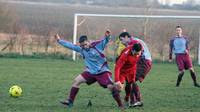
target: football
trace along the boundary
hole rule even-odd
[[[19,85],[15,85],[11,87],[10,86],[9,92],[10,96],[14,97],[18,97],[22,95],[22,91],[21,87],[17,86]]]

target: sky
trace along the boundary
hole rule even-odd
[[[168,2],[171,3],[168,5],[179,4],[183,4],[181,3],[188,1],[186,0],[158,0],[160,3],[165,4]]]

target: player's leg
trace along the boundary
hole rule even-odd
[[[138,81],[139,79],[140,83],[142,83],[145,78],[150,71],[152,67],[152,61],[147,59],[145,59],[141,57],[139,61],[137,63],[136,77],[136,81]]]
[[[122,102],[120,98],[120,93],[119,95],[120,92],[114,85],[112,81],[111,75],[112,76],[111,72],[105,72],[103,73],[102,74],[97,76],[96,79],[97,81],[102,87],[107,88],[110,90],[114,99],[117,103],[120,108],[123,108],[123,106]]]
[[[179,87],[182,80],[182,78],[184,75],[184,70],[181,71],[180,70],[177,78],[176,87]]]
[[[200,86],[197,82],[196,77],[196,75],[194,71],[193,67],[189,69],[190,71],[191,76],[193,80],[195,88],[196,87],[200,87]]]
[[[74,80],[71,88],[70,93],[66,101],[62,101],[61,103],[70,107],[73,106],[74,101],[77,94],[79,90],[81,84],[84,83],[91,84],[96,81],[96,80],[91,77],[90,76],[89,72],[83,72],[83,73],[77,76]]]
[[[179,73],[177,78],[176,87],[180,87],[179,86],[182,80],[182,78],[184,75],[185,64],[184,63],[184,55],[176,55],[176,63],[179,70]]]
[[[124,99],[125,105],[128,105],[129,104],[129,100],[131,89],[131,84],[127,82],[129,81],[126,80],[125,85],[125,98]]]
[[[141,106],[143,106],[143,104],[141,100],[141,95],[139,87],[136,82],[133,82],[132,85],[131,96],[130,94],[131,98],[130,107]]]
[[[123,104],[120,97],[120,91],[113,85],[115,84],[108,84],[107,87],[111,92],[112,96],[116,102],[118,106],[118,107],[123,108],[124,108]]]
[[[185,69],[189,69],[191,76],[192,79],[195,87],[200,87],[200,86],[197,82],[196,77],[196,75],[193,68],[192,61],[189,55],[185,55]]]
[[[150,60],[145,59],[141,57],[137,64],[136,77],[136,81],[138,81],[139,79],[140,83],[142,83],[144,79],[150,71],[152,66],[152,61]],[[142,106],[143,104],[141,100],[141,94],[139,88],[139,87],[136,82],[132,84],[131,94],[130,97],[131,95],[130,100],[131,98],[130,106]]]

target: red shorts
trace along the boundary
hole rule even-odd
[[[102,87],[107,88],[107,85],[112,84],[113,84],[112,77],[111,78],[112,74],[112,73],[107,71],[99,74],[94,74],[96,75],[91,74],[88,72],[84,72],[81,74],[84,79],[85,79],[87,84],[89,85],[95,83],[97,81]]]
[[[189,55],[187,54],[176,54],[176,63],[178,67],[179,71],[181,71],[185,69],[186,70],[190,68],[192,68],[192,61]]]
[[[125,80],[129,82],[127,83],[130,83],[135,82],[136,76],[136,71],[131,71],[133,72],[126,72],[120,73],[119,80],[121,83],[124,83]]]
[[[152,65],[152,64],[151,60],[143,59],[145,58],[140,58],[138,62],[137,63],[136,78],[136,82],[138,79],[141,83],[142,82],[151,69]]]

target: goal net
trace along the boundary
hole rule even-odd
[[[198,60],[199,65],[200,63],[200,54],[199,50],[200,48],[199,44],[200,32],[200,16],[182,16],[160,15],[123,15],[101,14],[80,14],[80,13],[74,15],[74,24],[73,43],[76,44],[79,37],[84,34],[88,36],[89,40],[97,40],[104,36],[104,32],[108,29],[110,29],[112,33],[112,39],[105,51],[107,57],[111,59],[115,56],[115,42],[118,38],[118,35],[125,29],[132,35],[145,41],[145,42],[148,46],[152,55],[152,58],[155,60],[167,61],[168,59],[169,45],[169,41],[171,37],[175,35],[175,28],[178,24],[179,25],[183,26],[183,35],[185,35],[189,37],[190,45],[190,53],[193,60]],[[77,53],[73,51],[72,57],[74,61],[77,57]]]

